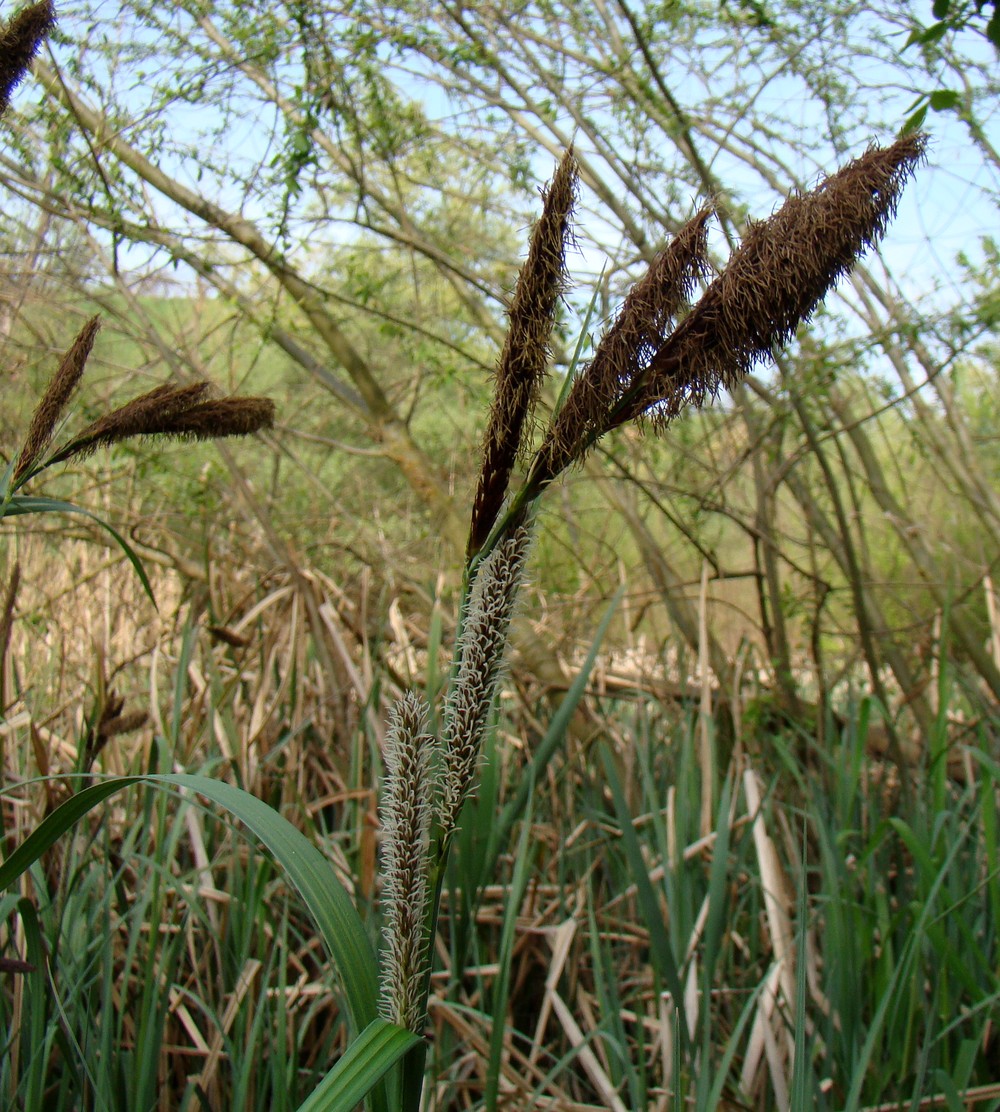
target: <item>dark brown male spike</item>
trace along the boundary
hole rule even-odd
[[[519,275],[509,311],[509,326],[496,371],[493,400],[484,439],[483,461],[473,508],[466,556],[474,556],[484,544],[501,509],[515,461],[524,448],[528,437],[526,427],[548,364],[550,342],[558,299],[566,290],[565,253],[571,234],[571,217],[577,189],[578,167],[571,148],[563,157],[544,196],[543,212],[533,231],[526,260]]]
[[[530,482],[540,488],[572,461],[579,460],[587,448],[603,433],[610,414],[626,392],[642,381],[651,360],[670,334],[696,283],[707,269],[707,228],[712,209],[706,206],[689,220],[654,259],[643,276],[631,287],[613,324],[603,335],[592,360],[578,375],[564,403],[545,436],[532,468]]]
[[[642,386],[624,398],[612,415],[605,431],[644,415],[661,428],[688,404],[699,405],[722,387],[731,387],[759,364],[771,360],[773,349],[788,341],[838,280],[852,268],[859,256],[881,238],[895,211],[903,186],[923,157],[927,137],[912,133],[883,149],[874,146],[806,194],[793,194],[769,220],[753,224],[723,271],[653,359]]]
[[[56,425],[81,379],[100,324],[100,317],[94,316],[84,325],[73,344],[63,357],[60,365],[35,409],[24,444],[14,469],[13,478],[15,483],[30,471],[49,445]]]
[[[54,4],[49,0],[43,1],[22,9],[7,23],[0,25],[0,117],[7,108],[13,91],[25,76],[46,35],[54,28],[56,21]]]
[[[171,420],[203,399],[209,388],[209,383],[198,383],[184,386],[161,385],[106,414],[86,427],[49,459],[49,465],[62,462],[70,458],[90,455],[97,450],[136,436],[148,435],[166,420]]]

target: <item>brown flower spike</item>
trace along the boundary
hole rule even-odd
[[[645,372],[649,362],[669,336],[699,277],[707,270],[707,226],[712,209],[704,208],[680,230],[667,247],[656,257],[645,274],[630,290],[614,323],[603,336],[593,358],[575,381],[540,449],[533,474],[555,475],[602,433],[608,413]]]
[[[679,326],[654,344],[655,327],[644,332],[643,321],[650,319],[660,284],[653,276],[671,254],[688,262],[688,274],[663,287],[661,313],[666,321],[680,306],[666,296],[668,286],[674,296],[693,280],[702,259],[705,212],[685,227],[629,295],[613,328],[606,334],[543,441],[530,470],[524,499],[534,498],[563,468],[580,461],[600,436],[626,422],[646,417],[660,429],[689,404],[700,405],[724,386],[731,387],[758,365],[771,359],[774,348],[788,341],[838,280],[849,271],[861,254],[882,238],[904,185],[925,152],[926,137],[913,133],[882,149],[874,146],[808,193],[792,195],[769,220],[753,224],[722,272]],[[639,294],[653,301],[643,309],[630,307]],[[625,333],[641,337],[630,344],[622,341]]]
[[[558,298],[566,290],[565,252],[570,236],[570,222],[577,189],[578,168],[571,149],[563,158],[545,195],[542,215],[532,233],[528,255],[517,282],[509,313],[509,327],[496,372],[494,394],[484,441],[484,457],[473,508],[467,555],[475,555],[485,542],[502,506],[514,464],[527,439],[525,425],[530,417],[549,358],[549,345]]]
[[[792,195],[772,218],[752,225],[720,277],[711,285],[699,303],[652,360],[643,385],[610,415],[608,429],[648,412],[657,426],[662,426],[689,402],[698,405],[722,386],[730,387],[757,365],[770,360],[774,348],[787,342],[839,279],[850,270],[861,254],[881,238],[893,215],[902,189],[926,150],[925,136],[907,135],[883,150],[874,146],[810,192]]]
[[[99,317],[95,316],[84,325],[73,344],[63,357],[59,367],[35,409],[27,435],[13,472],[14,485],[29,472],[44,453],[52,439],[55,427],[80,381],[100,325]]]
[[[55,9],[50,0],[43,1],[20,10],[9,22],[0,26],[0,117],[7,108],[13,91],[25,76],[44,39],[55,26]]]

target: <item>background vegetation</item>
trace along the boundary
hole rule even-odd
[[[623,432],[548,498],[494,748],[456,851],[432,996],[431,1107],[819,1107],[1000,1107],[996,760],[1000,682],[997,318],[997,64],[987,6],[823,3],[205,5],[183,2],[63,5],[57,39],[3,122],[0,299],[6,398],[0,444],[9,457],[56,356],[95,309],[106,319],[73,423],[161,382],[203,381],[276,399],[279,427],[248,445],[165,449],[141,443],[69,467],[45,488],[101,512],[133,541],[153,579],[159,610],[98,532],[39,519],[4,533],[6,567],[23,569],[0,683],[4,834],[10,849],[68,792],[89,751],[96,771],[209,771],[278,804],[335,862],[376,929],[376,795],[385,708],[404,687],[436,694],[447,663],[478,450],[505,309],[540,185],[571,141],[584,170],[574,294],[566,299],[550,405],[596,293],[597,333],[644,262],[710,195],[731,243],[752,215],[922,114],[934,142],[881,255],[860,267],[775,368],[656,439]],[[311,926],[275,868],[239,833],[188,800],[133,796],[60,848],[0,905],[5,955],[33,962],[34,973],[4,975],[0,1092],[16,1108],[295,1108],[343,1044],[343,1024]],[[528,802],[517,794],[617,588],[625,588],[581,702]],[[498,808],[515,800],[517,820],[500,850],[489,837]]]

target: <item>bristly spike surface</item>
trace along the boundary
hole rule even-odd
[[[48,0],[21,9],[9,22],[0,25],[0,117],[7,108],[13,91],[25,76],[44,39],[55,26],[56,20],[54,4]]]
[[[413,692],[404,694],[391,710],[384,752],[386,775],[382,796],[384,943],[381,977],[380,1011],[384,1019],[417,1033],[423,1026],[422,1002],[428,952],[425,923],[429,897],[429,836],[435,805],[435,785],[432,768],[433,738],[426,730],[428,708],[421,698]]]
[[[56,426],[81,379],[100,325],[100,317],[94,316],[83,327],[73,343],[61,360],[60,365],[35,409],[24,444],[14,469],[13,478],[15,484],[31,471],[50,443]]]
[[[509,311],[509,327],[497,367],[492,404],[484,439],[483,461],[473,507],[467,553],[471,557],[480,550],[501,510],[516,459],[525,452],[530,435],[531,414],[550,358],[549,348],[559,298],[567,289],[566,250],[571,238],[571,218],[577,191],[578,167],[571,149],[564,156],[544,197],[543,212],[533,231],[526,260],[520,272]]]
[[[700,301],[653,358],[642,388],[623,400],[611,416],[608,429],[645,415],[660,428],[688,404],[699,405],[723,387],[731,387],[758,365],[770,361],[774,348],[787,342],[834,285],[885,232],[905,184],[924,155],[926,137],[912,133],[883,149],[874,146],[808,193],[791,195],[772,218],[752,225],[720,276],[711,284]]]
[[[86,456],[103,447],[107,447],[131,438],[160,436],[201,440],[247,435],[273,427],[275,408],[272,400],[254,397],[205,398],[210,388],[206,382],[182,386],[165,385],[158,387],[103,416],[88,426],[51,457],[49,465],[74,457]]]
[[[454,828],[463,804],[471,791],[484,735],[503,670],[503,657],[507,642],[508,632],[530,547],[530,528],[520,527],[499,542],[480,566],[458,650],[458,668],[446,707],[443,733],[444,779],[440,823],[446,834]]]
[[[705,223],[709,211],[700,212],[663,252],[629,294],[613,327],[604,336],[593,359],[580,375],[532,461],[523,495],[534,498],[560,471],[580,461],[601,436],[628,421],[646,419],[660,429],[688,405],[700,405],[724,387],[732,387],[757,366],[772,359],[774,349],[790,340],[834,285],[885,232],[905,184],[924,154],[927,138],[919,133],[904,136],[885,149],[875,146],[808,192],[792,194],[770,219],[751,224],[740,246],[688,315],[673,329],[673,319],[705,264]]]
[[[577,460],[602,433],[609,415],[627,391],[635,388],[647,371],[650,362],[670,334],[698,279],[707,272],[707,229],[712,210],[707,206],[690,219],[651,263],[643,277],[631,288],[612,326],[604,334],[591,361],[580,372],[540,448],[532,472],[533,480],[543,484],[565,467],[570,460]]]

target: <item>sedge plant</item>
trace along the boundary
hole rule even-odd
[[[714,273],[707,248],[712,206],[699,210],[652,260],[587,361],[574,366],[544,429],[535,418],[547,373],[559,301],[568,289],[567,258],[580,173],[572,150],[564,155],[547,190],[511,300],[507,335],[498,362],[468,536],[454,658],[436,731],[430,706],[416,693],[406,693],[391,711],[384,750],[381,946],[375,946],[352,900],[319,849],[278,813],[246,792],[209,777],[175,774],[96,780],[51,813],[0,865],[0,887],[9,886],[86,813],[123,788],[138,783],[197,793],[240,819],[273,853],[309,907],[331,957],[353,1039],[347,1051],[300,1107],[300,1112],[347,1112],[364,1099],[373,1112],[418,1112],[423,1094],[427,1045],[424,1034],[440,903],[449,855],[465,805],[476,790],[479,760],[489,731],[541,497],[566,470],[580,464],[601,438],[627,422],[660,432],[685,409],[736,385],[794,335],[841,276],[884,234],[906,181],[924,154],[924,136],[909,133],[886,148],[873,147],[810,191],[794,194],[768,219],[751,224],[725,265]],[[52,451],[55,430],[81,375],[98,324],[86,324],[34,415],[23,449],[8,464],[0,488],[0,516],[72,507],[29,496],[24,487],[48,466],[134,436],[210,436],[244,434],[271,423],[272,409],[262,399],[206,399],[203,386],[161,387],[108,414]],[[52,20],[52,7],[42,3],[30,29],[35,38],[13,51],[10,27],[0,37],[0,53],[16,56],[17,76],[11,82],[0,62],[0,94],[13,87]]]
[[[713,210],[706,206],[682,227],[633,286],[590,360],[571,371],[553,415],[535,445],[533,414],[549,364],[557,304],[568,284],[566,264],[579,171],[572,151],[566,152],[549,186],[510,305],[508,335],[499,359],[468,537],[456,650],[438,735],[429,732],[430,710],[414,693],[405,695],[393,712],[386,741],[386,779],[382,800],[385,930],[381,975],[381,1012],[385,1019],[418,1033],[423,1025],[428,995],[431,952],[449,849],[465,802],[475,790],[477,765],[503,671],[504,653],[529,553],[538,504],[547,487],[569,468],[578,465],[602,437],[627,422],[661,431],[688,405],[699,405],[771,359],[774,349],[790,339],[840,277],[883,235],[903,186],[924,152],[924,137],[911,133],[884,149],[874,147],[807,193],[792,195],[770,219],[750,225],[740,245],[691,307],[691,293],[711,274],[706,238]],[[405,1058],[399,1096],[404,1112],[417,1112],[422,1092],[424,1044],[417,1045]]]

